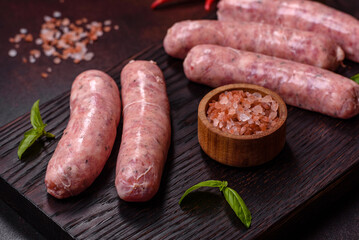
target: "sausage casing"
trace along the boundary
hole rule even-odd
[[[125,66],[121,73],[121,93],[123,105],[123,117],[124,121],[122,137],[120,149],[117,160],[115,185],[120,198],[126,201],[137,202],[142,202],[150,200],[158,191],[163,170],[169,148],[171,135],[170,110],[164,78],[161,70],[153,61],[132,61]]]
[[[114,80],[109,76],[103,72],[96,70],[88,70],[77,76],[72,85],[70,100],[70,119],[57,146],[53,155],[48,164],[45,181],[48,193],[60,199],[76,195],[80,193],[92,184],[102,170],[111,152],[115,139],[117,126],[120,120],[121,112],[121,103],[119,90]]]
[[[288,104],[309,110],[319,112],[333,117],[342,118],[349,118],[354,116],[359,113],[359,84],[349,79],[342,76],[321,68],[255,53],[238,50],[228,47],[224,47],[213,45],[198,45],[190,50],[183,64],[185,73],[188,79],[199,83],[208,85],[212,87],[216,87],[232,83],[249,83],[263,86],[277,92],[283,99]]]
[[[221,0],[218,5],[217,15],[219,20],[224,21],[245,21],[262,22],[274,25],[279,25],[323,34],[329,36],[341,46],[344,51],[347,58],[354,61],[359,62],[359,21],[352,16],[315,1],[295,0]]]
[[[344,51],[338,46],[336,42],[324,35],[306,31],[260,23],[250,22],[243,22],[207,20],[199,20],[193,21],[187,20],[175,24],[168,30],[163,43],[165,51],[170,55],[177,58],[184,58],[192,47],[202,44],[211,44],[231,47],[237,49],[249,51],[291,60],[332,70],[336,69],[340,63],[344,58]]]

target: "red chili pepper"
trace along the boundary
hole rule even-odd
[[[156,0],[152,3],[151,8],[153,9],[160,5],[161,4],[165,3],[171,0]]]
[[[212,4],[214,0],[206,0],[205,5],[205,10],[208,11],[209,11]]]
[[[153,9],[162,4],[173,0],[156,0],[151,4],[151,8]],[[205,3],[205,7],[204,7],[206,11],[209,11],[211,6],[214,1],[215,0],[206,0]]]

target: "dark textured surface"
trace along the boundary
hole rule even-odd
[[[115,160],[119,145],[119,135],[112,155],[99,179],[83,194],[78,197],[62,201],[56,200],[46,194],[43,182],[47,162],[50,158],[68,118],[68,92],[75,75],[88,68],[109,69],[116,63],[161,40],[167,28],[176,21],[188,18],[194,19],[206,16],[202,8],[204,1],[180,1],[176,4],[170,4],[156,11],[149,10],[150,1],[65,1],[64,5],[56,1],[4,1],[0,2],[0,55],[0,97],[0,127],[0,188],[1,198],[26,220],[48,237],[57,238],[69,236],[68,232],[80,238],[122,238],[129,236],[134,239],[141,238],[197,238],[212,239],[216,236],[238,239],[240,235],[252,236],[266,232],[262,237],[277,239],[359,239],[358,152],[358,117],[347,121],[338,120],[289,107],[287,143],[283,152],[273,162],[257,168],[235,169],[221,165],[211,160],[200,150],[196,137],[196,105],[209,88],[190,83],[183,77],[181,63],[166,56],[161,50],[153,49],[154,56],[146,56],[156,59],[165,71],[171,101],[173,132],[172,144],[159,194],[147,204],[128,204],[118,199],[113,185]],[[91,47],[96,55],[93,61],[76,65],[68,62],[55,66],[46,58],[34,65],[23,65],[19,59],[8,58],[7,52],[10,48],[7,38],[17,33],[19,28],[25,27],[34,32],[38,31],[44,15],[49,15],[56,10],[73,19],[86,16],[91,20],[102,20],[110,19],[121,26],[121,31],[107,34]],[[179,208],[177,201],[185,189],[196,182],[209,179],[225,179],[242,195],[253,215],[253,225],[247,232],[219,194],[211,190],[194,192]],[[16,148],[24,131],[30,127],[28,114],[11,122],[11,126],[5,124],[30,110],[32,103],[40,97],[45,122],[49,123],[48,129],[59,136],[56,140],[38,144],[25,157],[23,162],[16,159]],[[39,239],[40,235],[24,225],[25,221],[7,208],[0,205],[2,217],[10,227],[0,227],[1,239]],[[322,2],[359,17],[358,1],[329,0]],[[338,71],[347,76],[359,72],[358,64],[348,63],[348,68]],[[53,67],[53,72],[48,79],[41,79],[39,75],[48,66]],[[109,72],[118,80],[121,65]]]
[[[28,114],[0,130],[0,155],[2,159],[0,166],[0,176],[23,196],[28,199],[18,200],[18,206],[29,200],[36,208],[29,206],[27,210],[31,212],[31,216],[54,230],[43,234],[55,237],[67,233],[72,237],[80,239],[117,238],[121,237],[127,239],[170,238],[249,239],[267,234],[285,222],[333,184],[341,180],[340,178],[358,165],[359,153],[357,146],[359,135],[358,117],[347,120],[339,120],[291,107],[288,108],[287,136],[286,146],[275,160],[260,167],[240,169],[224,166],[208,158],[200,149],[197,138],[197,107],[200,100],[210,89],[190,82],[184,77],[181,61],[175,60],[166,55],[160,45],[140,55],[139,59],[155,60],[164,72],[171,108],[173,134],[171,147],[159,193],[150,202],[139,204],[127,203],[118,199],[114,185],[114,169],[121,135],[118,134],[114,149],[101,175],[89,189],[79,196],[64,200],[56,200],[47,194],[43,181],[47,163],[53,152],[69,117],[68,102],[69,94],[64,94],[41,106],[44,121],[48,124],[48,130],[58,136],[56,140],[45,142],[41,147],[30,152],[20,162],[16,157],[16,147],[23,133],[28,127]],[[227,180],[232,188],[236,189],[246,202],[253,216],[252,226],[249,230],[245,229],[223,200],[220,195],[213,191],[203,192],[199,191],[186,198],[181,207],[177,204],[179,198],[186,188],[196,183],[208,179]],[[109,74],[119,83],[119,74],[124,64],[109,70]],[[117,131],[121,133],[121,126]]]

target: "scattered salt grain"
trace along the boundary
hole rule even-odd
[[[31,63],[35,63],[36,61],[35,57],[31,55],[29,57],[29,62]]]
[[[111,27],[110,26],[106,26],[103,28],[104,32],[110,32],[111,31]]]
[[[21,34],[26,34],[27,33],[27,29],[25,28],[21,28],[20,31]]]
[[[94,53],[93,52],[89,52],[84,55],[84,60],[88,61],[92,60],[93,56],[94,58]]]
[[[57,11],[54,11],[53,13],[53,17],[56,18],[62,17],[61,16],[61,12]]]
[[[110,32],[112,28],[119,30],[118,24],[112,27],[112,21],[109,19],[103,22],[93,21],[89,23],[88,19],[84,17],[72,22],[71,22],[69,18],[61,18],[62,16],[61,11],[54,11],[52,15],[46,15],[43,17],[44,23],[41,25],[40,34],[34,38],[32,34],[25,28],[20,28],[20,32],[13,37],[9,37],[9,42],[13,44],[13,49],[10,49],[8,53],[11,58],[17,56],[17,52],[14,48],[20,48],[20,41],[30,42],[34,42],[34,45],[41,46],[43,55],[50,57],[53,57],[53,63],[58,64],[67,59],[72,59],[74,63],[78,63],[82,61],[91,61],[95,55],[93,52],[88,52],[88,45],[93,43],[106,32]],[[27,63],[28,62],[33,63],[41,57],[41,51],[38,49],[31,49],[28,56],[21,57],[23,63]],[[53,69],[47,68],[49,74]],[[45,74],[41,74],[44,78]]]
[[[10,49],[8,53],[9,56],[11,57],[15,57],[17,55],[17,51],[14,49]]]
[[[27,34],[24,38],[25,41],[28,42],[32,42],[33,41],[33,37],[32,34]]]
[[[37,38],[35,41],[36,46],[37,45],[41,45],[43,42],[44,41],[40,38]]]
[[[64,18],[62,21],[62,25],[64,26],[68,26],[70,24],[70,20],[68,18]]]
[[[47,22],[51,21],[53,19],[49,16],[44,16],[44,21]]]
[[[59,57],[55,57],[57,58],[54,58],[53,62],[56,64],[57,64],[61,63],[61,59]]]
[[[107,26],[111,25],[112,21],[110,20],[106,20],[105,22],[104,20],[104,25]]]
[[[18,43],[22,40],[23,36],[19,34],[15,35],[15,37],[13,38],[13,42]]]
[[[44,72],[42,72],[41,75],[42,78],[47,78],[48,76],[48,74]]]

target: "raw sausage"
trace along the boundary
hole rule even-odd
[[[102,170],[111,152],[115,139],[117,126],[120,120],[121,112],[121,103],[119,90],[114,80],[109,76],[103,72],[96,70],[89,70],[78,75],[72,85],[70,100],[70,119],[61,139],[58,144],[54,153],[48,164],[45,180],[48,193],[59,199],[65,198],[79,194],[93,183]]]
[[[212,44],[231,47],[242,50],[261,53],[267,55],[279,57],[328,69],[335,70],[339,64],[344,58],[344,52],[333,40],[323,35],[311,32],[265,24],[250,22],[222,22],[214,20],[203,20],[191,21],[187,20],[175,24],[168,30],[163,42],[165,51],[171,56],[179,58],[184,58],[190,49],[194,46],[201,44]]]
[[[195,82],[208,85],[214,87],[232,83],[250,83],[260,85],[270,89],[278,93],[287,104],[339,118],[349,118],[354,116],[359,113],[359,84],[349,79],[342,76],[321,68],[255,53],[238,50],[228,47],[224,47],[213,45],[198,45],[190,50],[183,64],[185,73],[187,78]]]
[[[217,15],[219,20],[224,21],[245,21],[262,22],[275,25],[280,25],[292,28],[321,33],[330,37],[338,43],[344,51],[347,58],[354,61],[359,62],[359,21],[351,15],[336,10],[318,2],[302,0],[221,0],[218,5]]]
[[[135,202],[142,202],[150,200],[158,191],[163,170],[169,148],[171,135],[170,114],[170,110],[164,78],[162,72],[155,62],[149,61],[132,61],[125,66],[121,73],[121,93],[123,105],[123,114],[124,120],[122,137],[120,149],[117,160],[115,185],[120,198],[126,201]]]

